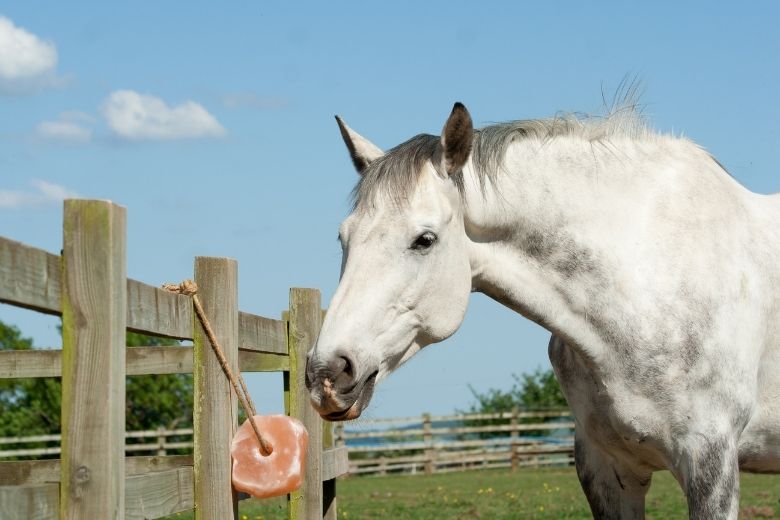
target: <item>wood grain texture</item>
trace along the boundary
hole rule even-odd
[[[54,483],[58,483],[60,478],[60,461],[56,459],[49,459],[45,460],[5,461],[0,461],[0,486],[15,486]],[[134,456],[125,458],[125,476],[140,475],[153,472],[170,470],[185,467],[193,467],[193,455],[175,455],[162,457],[158,456]]]
[[[126,482],[125,517],[129,520],[142,520],[161,517],[183,511],[190,510],[195,506],[193,490],[193,467],[183,467],[164,471],[154,472],[142,475],[127,476]]]
[[[127,369],[127,375],[170,374],[193,373],[193,347],[161,346],[153,346],[151,347],[131,347],[126,349]]]
[[[124,518],[125,340],[126,318],[126,217],[124,208],[105,201],[66,200],[64,220],[62,306],[63,314],[62,399],[62,455],[60,496],[61,518],[74,520],[87,518],[120,519]]]
[[[0,379],[23,378],[56,377],[61,376],[61,362],[62,350],[9,350],[7,351],[0,351]]]
[[[194,478],[196,509],[194,517],[198,520],[225,520],[237,517],[237,500],[232,490],[230,444],[237,427],[237,401],[206,336],[196,318],[194,329]],[[207,316],[228,362],[235,374],[238,367],[238,346],[239,340],[237,278],[237,264],[233,259],[197,257],[195,261],[195,280],[199,288],[198,294]]]
[[[306,355],[317,339],[321,322],[320,291],[312,289],[293,288],[290,292],[289,323],[289,350],[290,354],[289,391],[290,395],[289,400],[290,414],[303,422],[309,434],[309,442],[304,480],[302,488],[290,495],[290,519],[321,519],[323,515],[322,486],[322,420],[311,405],[304,379],[305,373]]]
[[[240,341],[239,345],[240,349],[281,354],[288,354],[287,336],[287,329],[285,323],[280,320],[276,320],[243,312],[239,312],[239,331]]]
[[[127,375],[170,374],[191,373],[193,366],[193,351],[192,347],[155,346],[151,347],[132,347],[125,350]],[[9,378],[26,378],[57,377],[61,376],[62,350],[30,350],[26,351],[0,351],[0,379]],[[273,366],[273,360],[253,360],[255,365]]]
[[[61,287],[62,279],[61,258],[51,253],[0,236],[0,302],[56,315],[61,315]],[[182,339],[192,339],[192,305],[189,297],[168,292],[132,279],[127,279],[127,327],[134,331]],[[268,324],[266,336],[271,343],[275,336],[273,324]]]
[[[55,459],[48,460],[10,461],[4,461],[0,462],[0,486],[17,486],[50,483],[58,483],[60,478],[60,461]]]
[[[156,518],[192,509],[194,505],[193,490],[193,469],[190,465],[176,468],[136,475],[130,475],[125,478],[126,495],[122,514],[128,519],[143,519]],[[59,516],[59,483],[35,483],[23,485],[0,485],[0,517],[4,520],[56,520]],[[46,461],[51,466],[59,466],[58,461]]]
[[[56,315],[61,315],[61,295],[62,273],[60,256],[0,236],[0,302]],[[189,297],[169,292],[128,278],[127,283],[127,327],[134,331],[182,339],[192,339],[192,305]],[[275,334],[274,324],[268,324],[265,336],[268,342],[274,342]]]
[[[322,453],[322,477],[323,481],[331,480],[348,473],[349,469],[348,451],[346,447],[331,448],[324,449]]]
[[[0,486],[0,517],[4,520],[57,520],[59,516],[59,484],[43,484],[19,486]]]
[[[241,372],[270,372],[285,371],[289,370],[290,364],[290,360],[289,356],[280,354],[274,354],[262,352],[239,350],[239,364]]]
[[[45,313],[59,315],[61,311],[61,260],[59,256],[47,252],[0,236],[0,302],[7,303],[17,306],[33,309]]]
[[[126,458],[126,476],[139,475],[151,472],[162,471],[184,467],[193,467],[193,455],[175,455],[171,456],[135,456]]]
[[[138,332],[180,339],[192,339],[192,320],[193,316],[192,301],[189,296],[174,293],[131,279],[127,279],[127,325],[128,329]]]

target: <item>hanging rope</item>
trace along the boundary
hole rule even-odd
[[[273,452],[273,447],[264,439],[255,422],[256,410],[252,401],[244,380],[240,372],[237,381],[224,355],[202,306],[197,294],[198,288],[196,283],[191,280],[185,280],[178,284],[164,283],[162,288],[167,291],[192,297],[194,307],[197,316],[202,325],[221,367],[231,384],[248,418],[260,445],[260,451],[262,455],[267,456]]]

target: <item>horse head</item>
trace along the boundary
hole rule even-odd
[[[368,404],[376,385],[422,348],[451,336],[462,323],[471,290],[471,269],[461,204],[462,170],[470,155],[473,138],[472,121],[465,107],[457,102],[440,136],[420,135],[384,153],[376,146],[355,132],[337,117],[340,130],[360,177],[355,190],[354,209],[340,226],[339,238],[343,251],[340,282],[331,302],[317,342],[307,359],[306,382],[314,406],[324,419],[344,420],[357,418]]]

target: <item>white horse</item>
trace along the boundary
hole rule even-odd
[[[423,347],[447,338],[461,325],[471,291],[482,292],[553,332],[548,353],[576,420],[575,458],[578,475],[595,518],[644,518],[644,500],[654,471],[669,468],[686,494],[691,519],[738,518],[739,471],[780,472],[780,196],[755,195],[736,182],[712,156],[689,140],[651,132],[629,109],[602,119],[569,117],[507,123],[474,130],[466,108],[457,103],[440,136],[419,135],[385,153],[338,120],[340,129],[359,175],[353,213],[341,224],[342,274],[318,340],[309,357],[306,379],[314,406],[326,420],[354,419],[368,405],[374,386]]]

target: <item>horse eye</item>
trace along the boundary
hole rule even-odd
[[[414,242],[411,247],[411,249],[416,250],[424,250],[428,249],[436,242],[437,238],[436,234],[432,232],[425,232],[416,238]]]

